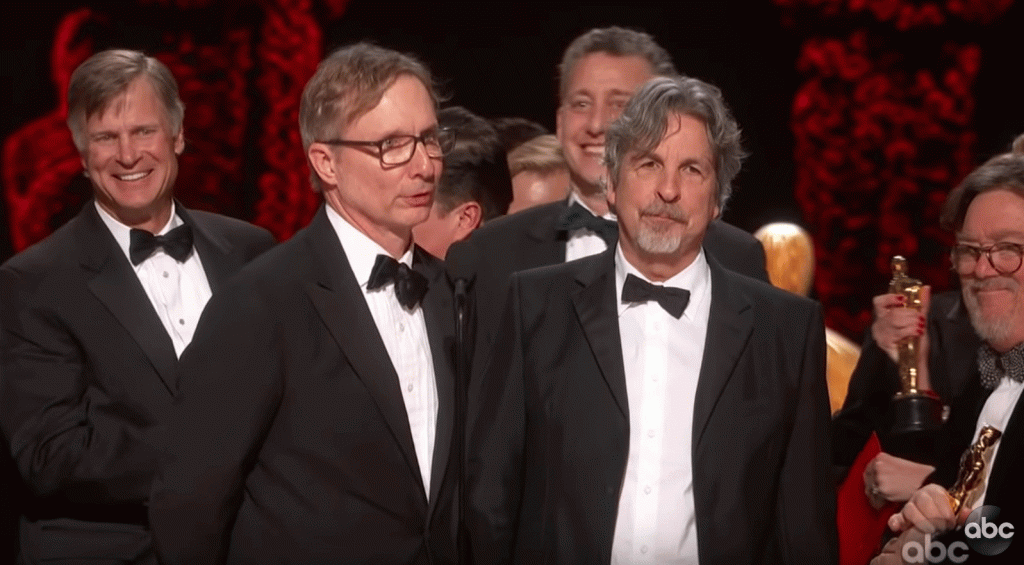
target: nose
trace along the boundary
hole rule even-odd
[[[671,171],[663,176],[657,187],[657,193],[659,198],[666,203],[674,203],[680,199],[682,191],[682,180],[681,175],[678,171],[672,172]]]
[[[982,252],[979,256],[974,267],[973,274],[975,278],[982,279],[997,276],[999,275],[992,263],[988,253]]]
[[[586,125],[588,133],[593,136],[598,136],[603,135],[610,123],[616,118],[618,114],[612,106],[607,104],[595,104],[589,108]]]
[[[140,157],[140,153],[136,144],[129,136],[119,136],[118,141],[118,146],[117,159],[119,164],[126,168],[130,168],[138,162]]]
[[[440,173],[442,162],[440,157],[436,158],[430,157],[427,153],[426,145],[420,141],[415,141],[414,154],[409,163],[412,175],[423,178],[427,180],[435,180]]]

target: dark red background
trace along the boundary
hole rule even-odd
[[[266,226],[283,240],[306,222],[318,203],[309,189],[296,126],[297,101],[301,88],[326,50],[362,38],[421,55],[432,67],[452,100],[486,116],[523,115],[553,127],[556,62],[570,38],[593,26],[615,24],[644,28],[671,51],[680,70],[721,85],[744,131],[745,143],[752,154],[740,175],[726,219],[750,231],[774,219],[796,221],[811,230],[817,245],[816,296],[825,304],[829,325],[858,340],[869,319],[869,297],[885,287],[891,254],[908,256],[913,274],[943,289],[951,284],[945,255],[949,236],[938,231],[936,219],[943,197],[977,162],[1007,147],[1014,134],[1024,130],[1024,112],[1015,97],[1017,36],[1024,18],[1013,0],[836,0],[684,1],[661,7],[518,4],[389,3],[336,0],[279,0],[216,2],[205,0],[139,0],[135,2],[52,2],[44,6],[13,8],[3,22],[0,83],[7,104],[0,124],[2,181],[0,260],[41,238],[76,212],[90,192],[64,122],[63,94],[70,70],[95,50],[123,46],[145,50],[169,64],[182,85],[189,148],[183,158],[178,194],[189,205],[228,213]]]

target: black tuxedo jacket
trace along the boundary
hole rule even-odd
[[[21,476],[31,493],[23,508],[27,516],[22,527],[22,552],[27,560],[103,558],[131,562],[150,552],[149,535],[145,528],[145,506],[158,459],[143,435],[167,417],[175,394],[177,359],[172,342],[126,257],[90,201],[77,216],[46,239],[9,260],[0,269],[0,422]],[[237,220],[199,211],[189,211],[178,205],[177,214],[194,229],[194,241],[212,290],[216,293],[230,274],[275,243],[268,231]]]
[[[596,256],[514,275],[507,307],[488,370],[471,385],[467,528],[476,563],[609,564],[620,492],[628,456],[629,424],[627,393],[617,317],[613,249]],[[828,405],[825,376],[824,325],[818,304],[725,269],[711,258],[712,301],[704,355],[696,395],[692,430],[694,495],[700,564],[789,563],[836,563],[835,496],[829,476]]]
[[[568,199],[530,208],[489,222],[474,232],[465,244],[452,246],[448,259],[452,262],[460,260],[452,254],[466,254],[473,258],[464,260],[477,265],[472,291],[474,296],[476,348],[474,354],[473,366],[479,370],[494,339],[512,274],[524,270],[565,262],[566,234],[557,229],[558,220],[568,207]],[[728,269],[768,282],[763,246],[749,233],[719,220],[710,222],[704,241],[704,250]]]
[[[971,324],[958,290],[936,294],[932,297],[927,319],[929,342],[929,379],[932,388],[950,409],[950,418],[955,421],[962,418],[974,418],[976,396],[972,391],[972,385],[978,383],[977,350],[981,343]],[[834,417],[832,426],[834,462],[837,481],[841,482],[872,433],[877,431],[884,447],[887,443],[886,414],[899,387],[898,368],[885,352],[878,347],[869,332],[851,378],[843,409]],[[950,437],[951,427],[947,424],[935,439],[934,452],[927,457],[933,463],[948,458],[958,459],[960,452]]]
[[[439,405],[429,496],[423,485],[398,377],[337,236],[323,208],[309,226],[250,265],[208,304],[192,344],[180,363],[180,402],[162,443],[167,453],[154,487],[149,513],[158,554],[163,563],[285,563],[438,564],[454,562],[456,517],[456,465],[449,465],[455,417],[452,354],[454,323],[451,290],[439,261],[417,247],[413,267],[428,278],[429,288],[422,304],[435,371]]]

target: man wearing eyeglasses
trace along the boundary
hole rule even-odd
[[[905,534],[887,546],[877,563],[900,563],[903,542],[912,540],[922,544],[925,532],[949,549],[957,541],[966,542],[963,533],[939,536],[963,521],[967,514],[954,518],[945,489],[955,483],[963,450],[977,439],[979,429],[988,424],[1004,432],[985,470],[985,480],[966,506],[967,512],[986,504],[1001,508],[997,523],[1024,524],[1024,497],[1017,481],[1024,472],[1024,409],[1019,401],[1024,381],[1024,273],[1021,268],[1024,251],[1024,155],[1014,152],[994,157],[970,174],[947,198],[941,220],[944,227],[955,232],[956,242],[951,251],[951,266],[960,278],[961,292],[936,294],[924,315],[903,307],[895,295],[884,295],[874,299],[877,318],[872,331],[876,347],[893,357],[897,340],[914,335],[921,336],[919,378],[936,392],[950,409],[931,467],[881,454],[865,472],[866,490],[873,503],[911,499],[889,523],[891,528]],[[896,389],[890,372],[881,370],[872,375],[865,371],[851,383],[850,396],[841,418],[854,419],[887,404]],[[1017,542],[995,557],[988,558],[963,545],[971,563],[995,562],[1020,563],[1024,558],[1024,543]]]
[[[316,563],[441,564],[454,562],[456,468],[451,465],[454,386],[449,348],[453,333],[452,296],[440,262],[413,244],[411,227],[427,219],[451,136],[438,127],[429,72],[420,62],[396,52],[364,43],[338,50],[323,61],[305,89],[300,109],[300,129],[316,186],[326,202],[308,227],[243,273],[211,305],[197,332],[193,350],[182,359],[180,407],[164,439],[166,454],[149,509],[161,563]]]

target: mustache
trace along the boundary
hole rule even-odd
[[[641,216],[658,216],[665,217],[678,222],[685,222],[687,218],[685,213],[677,208],[665,202],[656,201],[640,210]]]
[[[1012,279],[1004,277],[995,277],[982,280],[977,280],[973,281],[969,284],[968,289],[973,292],[997,290],[1016,290],[1018,286],[1017,282]]]

